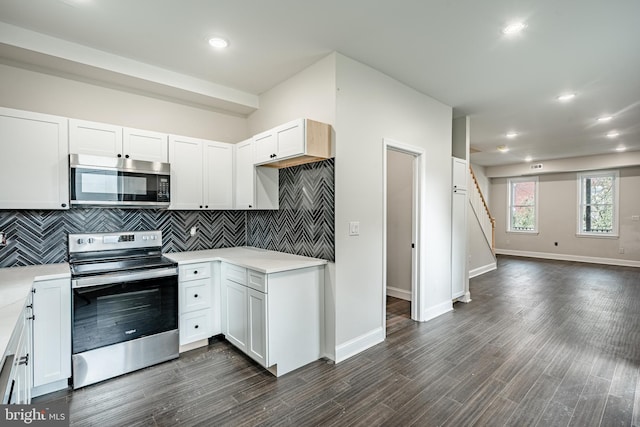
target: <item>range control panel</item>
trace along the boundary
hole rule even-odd
[[[125,249],[155,247],[160,247],[162,244],[162,232],[159,230],[151,231],[137,231],[119,232],[95,233],[69,234],[69,252],[73,253],[119,249]]]

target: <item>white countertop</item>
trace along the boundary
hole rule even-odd
[[[164,253],[166,257],[181,264],[187,264],[199,262],[218,261],[224,261],[239,266],[249,268],[256,271],[268,274],[303,268],[323,265],[327,264],[327,260],[284,253],[251,247],[235,247],[231,248],[214,249],[174,253]]]
[[[0,271],[0,350],[4,354],[18,319],[24,307],[30,291],[35,281],[62,278],[70,278],[70,272],[69,265],[65,263],[59,264],[51,264],[21,267],[1,268]]]

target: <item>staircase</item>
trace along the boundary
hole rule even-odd
[[[495,220],[492,216],[473,169],[469,167],[470,175],[473,185],[468,186],[468,199],[471,207],[469,220],[468,231],[471,242],[469,249],[469,277],[472,278],[497,268],[497,264],[495,254]]]

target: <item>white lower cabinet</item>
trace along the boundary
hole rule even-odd
[[[248,288],[248,319],[247,324],[248,328],[247,347],[247,353],[255,360],[263,366],[269,367],[268,358],[267,325],[268,321],[267,314],[267,294]]]
[[[32,397],[67,388],[71,370],[71,289],[69,278],[37,281],[33,283],[32,292],[30,292],[23,312],[15,328],[8,347],[12,360],[12,366],[3,367],[3,376],[6,369],[10,369],[10,378],[9,387],[1,400],[17,404],[29,404]]]
[[[1,371],[0,376],[2,376],[2,384],[6,384],[6,389],[1,391],[5,393],[1,398],[0,403],[17,404],[29,404],[31,399],[33,351],[32,346],[32,327],[31,323],[32,315],[32,307],[31,298],[29,298],[22,312],[10,338],[7,350],[7,357]],[[5,381],[5,376],[9,377]]]
[[[231,280],[226,280],[225,292],[223,292],[223,307],[225,307],[224,313],[223,332],[228,340],[240,349],[246,352],[247,346],[247,337],[248,333],[247,326],[247,300],[248,290],[246,286]]]
[[[219,308],[220,302],[219,272],[219,262],[202,262],[198,263],[179,265],[179,318],[180,346],[187,346],[209,338],[214,335],[221,333]]]
[[[223,333],[228,341],[275,375],[280,376],[320,358],[323,317],[323,298],[324,266],[309,267],[267,274],[223,262],[221,271],[222,291]]]
[[[71,375],[71,288],[69,279],[56,279],[34,282],[33,289],[33,396],[37,396],[61,389],[66,388],[68,379]]]

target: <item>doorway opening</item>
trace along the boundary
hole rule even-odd
[[[420,235],[419,230],[420,192],[423,179],[424,169],[422,165],[424,152],[420,148],[385,139],[384,144],[384,261],[384,271],[383,320],[387,334],[391,333],[406,324],[407,319],[420,320],[420,288],[419,265]]]

